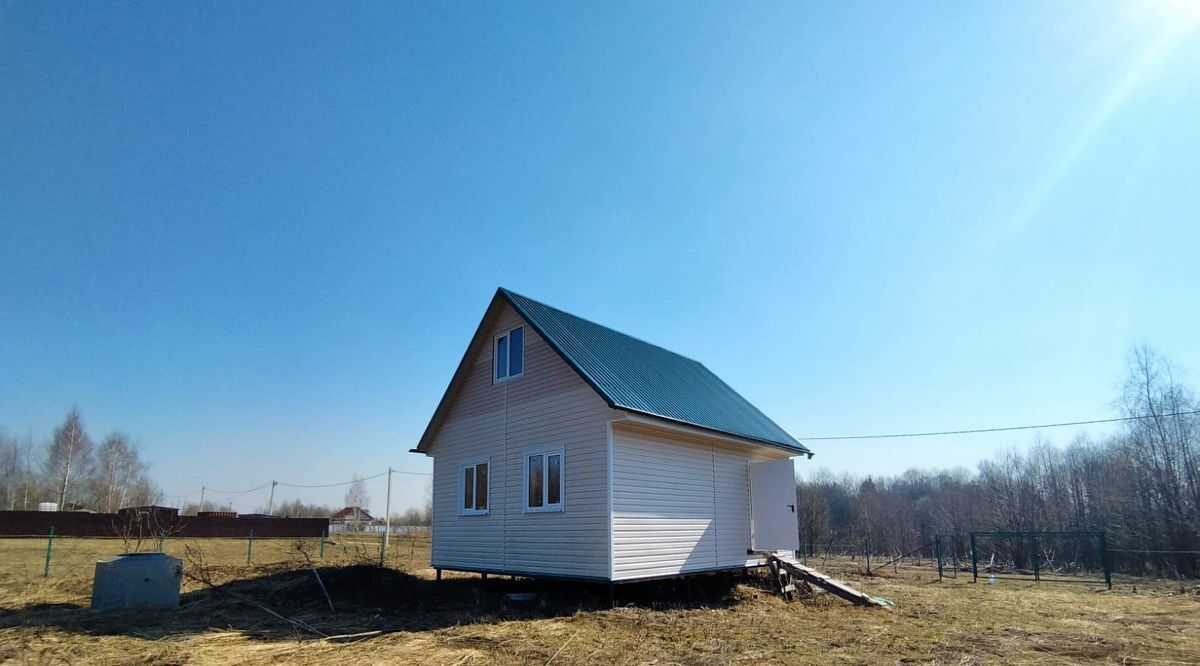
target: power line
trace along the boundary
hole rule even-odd
[[[268,488],[272,485],[294,488],[326,488],[352,484],[358,481],[366,481],[386,476],[389,472],[385,471],[374,475],[346,481],[323,484],[298,484],[283,482],[273,482],[246,490],[238,491],[225,491],[206,487],[206,491],[233,497]],[[390,471],[395,474],[402,474],[426,476],[432,476],[427,472],[417,472],[394,469]],[[175,497],[185,497],[197,494],[199,490],[186,496],[171,496]]]
[[[183,494],[162,492],[162,495],[167,498],[172,498],[183,499],[197,495],[201,493],[201,489],[190,493]]]
[[[1030,425],[931,432],[837,436],[809,437],[799,437],[801,441],[858,440],[867,439],[906,438],[984,433],[1025,430],[1109,423],[1192,415],[1200,414],[1200,409],[1165,414],[1123,417],[1118,418]]]
[[[264,485],[241,491],[226,491],[205,487],[206,491],[212,492],[225,495],[236,496],[247,494],[259,490],[268,488],[273,484],[269,483]]]
[[[369,480],[385,476],[389,473],[385,471],[376,475],[340,482],[325,484],[314,484],[310,485],[302,484],[294,484],[282,482],[277,482],[277,485],[281,486],[297,488],[325,488],[351,484],[356,482]]]

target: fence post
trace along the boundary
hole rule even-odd
[[[380,545],[379,562],[379,567],[384,567],[385,565],[386,550],[388,545],[388,534],[385,532],[382,536]]]
[[[943,579],[943,567],[941,545],[941,535],[935,535],[934,548],[934,555],[937,561],[937,568],[939,581]]]
[[[323,560],[325,552],[325,542],[328,536],[328,529],[322,531],[323,532],[319,540],[320,542],[320,547],[319,549],[320,553],[319,557]]]
[[[43,577],[48,577],[51,563],[52,549],[55,533],[55,528],[50,525],[48,536]]]
[[[865,541],[864,546],[866,567],[866,571],[867,575],[871,574],[870,554],[870,550],[869,535]]]
[[[970,548],[972,565],[973,583],[977,583],[978,578],[976,536],[975,533],[970,533]]]
[[[1039,538],[1035,535],[1031,537],[1032,543],[1032,549],[1033,565],[1035,580],[1035,582],[1040,582],[1039,550]]]
[[[1111,573],[1112,567],[1106,541],[1106,532],[1100,532],[1099,537],[1101,552],[1102,565],[1104,569],[1105,581],[1108,590],[1112,590]]]
[[[247,558],[247,566],[251,566],[252,557],[253,535],[253,531],[251,528],[248,535]]]

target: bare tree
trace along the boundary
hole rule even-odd
[[[44,490],[41,479],[34,469],[33,465],[35,450],[33,435],[29,432],[23,440],[16,442],[14,478],[12,480],[12,494],[9,501],[9,508],[15,510],[19,506],[21,510],[29,510],[35,507]]]
[[[796,501],[797,517],[802,549],[810,555],[814,554],[816,545],[820,543],[824,543],[829,533],[829,507],[825,496],[815,484],[797,484]]]
[[[359,475],[355,474],[352,482],[346,491],[344,499],[346,506],[356,509],[355,514],[355,520],[361,520],[361,513],[357,510],[365,510],[370,501],[370,497],[365,482]]]
[[[292,518],[326,518],[331,516],[334,512],[329,506],[303,502],[299,499],[295,499],[289,502],[285,500],[277,505],[276,511],[280,516]],[[266,512],[264,507],[261,512]]]
[[[129,505],[143,505],[148,503],[146,495],[153,495],[148,491],[147,466],[141,460],[137,447],[131,443],[125,434],[114,432],[106,437],[98,448],[96,455],[96,469],[90,485],[93,506],[99,511],[110,512]]]
[[[409,507],[404,513],[392,513],[392,522],[393,526],[428,526],[430,523],[430,515],[425,511],[424,507]]]
[[[423,520],[422,524],[427,526],[432,525],[433,507],[432,484],[432,480],[425,485],[423,508]]]
[[[21,492],[25,462],[22,455],[22,451],[16,438],[0,432],[0,501],[5,509],[12,510],[16,508]]]
[[[800,525],[806,541],[812,540],[822,507],[827,511],[830,534],[827,543],[846,543],[860,552],[869,532],[871,550],[900,552],[919,547],[937,533],[949,537],[957,553],[967,552],[966,534],[972,531],[1036,530],[1055,531],[1105,531],[1116,568],[1132,573],[1178,576],[1200,576],[1200,469],[1200,416],[1190,413],[1200,409],[1200,403],[1178,378],[1178,372],[1148,348],[1132,350],[1127,380],[1117,405],[1129,420],[1122,431],[1098,441],[1079,434],[1063,449],[1036,435],[1030,447],[1005,451],[979,463],[977,471],[928,472],[912,469],[898,477],[836,478],[825,470],[799,482],[797,494]],[[1047,565],[1069,568],[1098,567],[1103,557],[1094,544],[1042,539],[1038,556]],[[1021,543],[997,543],[989,547],[1012,566],[1023,566],[1032,553]]]
[[[74,499],[72,492],[82,485],[91,471],[92,459],[92,444],[84,428],[78,409],[72,407],[61,426],[56,430],[50,443],[45,466],[46,479],[54,490],[57,498],[59,510],[66,510],[68,499]]]
[[[1145,346],[1134,348],[1130,355],[1129,372],[1121,402],[1126,415],[1139,417],[1129,422],[1125,448],[1133,465],[1134,491],[1139,498],[1140,516],[1149,529],[1148,537],[1164,540],[1172,551],[1193,551],[1200,545],[1200,472],[1197,468],[1197,455],[1200,450],[1200,426],[1195,415],[1183,413],[1195,410],[1199,405],[1189,390],[1177,381],[1174,368],[1152,350]],[[1178,557],[1168,564],[1178,573],[1195,574],[1195,557]]]

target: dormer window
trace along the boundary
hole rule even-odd
[[[498,383],[520,376],[523,372],[523,327],[518,327],[494,338],[494,382]]]

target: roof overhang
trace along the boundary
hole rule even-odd
[[[794,456],[806,456],[809,460],[814,456],[813,452],[803,448],[797,448],[779,443],[766,441],[750,438],[692,424],[686,424],[673,419],[669,419],[650,414],[628,411],[624,411],[622,417],[613,420],[614,425],[624,423],[686,434],[707,439],[713,439],[734,445],[754,447],[764,447],[787,452]]]

